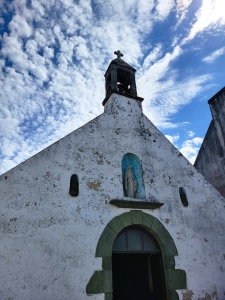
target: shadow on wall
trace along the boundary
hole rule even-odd
[[[143,177],[143,171],[141,162],[139,158],[135,155],[131,153],[128,153],[123,156],[121,164],[122,166],[122,172],[123,186],[124,196],[127,197],[126,182],[126,173],[129,168],[131,168],[131,169],[135,183],[136,188],[135,191],[134,198],[140,199],[144,199],[146,198],[145,187]]]

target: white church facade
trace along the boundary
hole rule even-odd
[[[116,52],[118,57],[111,62],[106,72],[106,97],[103,102],[104,113],[29,159],[4,174],[0,178],[1,242],[0,247],[0,299],[21,300],[104,300],[196,300],[225,299],[225,199],[165,137],[147,118],[142,111],[142,98],[138,97],[135,82],[135,70],[121,59],[121,52]]]

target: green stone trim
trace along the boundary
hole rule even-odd
[[[113,293],[105,293],[105,300],[113,300]]]
[[[134,225],[133,224],[132,217],[131,218],[131,213],[129,212],[127,213],[123,213],[123,214],[118,216],[119,218],[119,219],[123,225],[123,228],[130,226]]]
[[[178,255],[178,251],[170,234],[159,220],[153,216],[145,213],[139,210],[131,210],[131,211],[118,216],[111,220],[105,228],[101,235],[97,245],[95,257],[102,257],[102,271],[95,271],[88,284],[86,290],[87,294],[94,294],[105,293],[105,300],[109,300],[113,299],[112,276],[112,260],[111,262],[112,249],[114,242],[117,236],[122,229],[128,226],[135,225],[141,226],[150,232],[156,239],[161,247],[163,260],[166,286],[168,300],[179,300],[179,297],[175,290],[186,289],[186,275],[185,270],[175,269],[175,261],[174,256]]]
[[[121,200],[113,199],[114,200],[110,200],[110,204],[111,204],[117,207],[122,208],[128,208],[145,209],[156,209],[161,207],[161,206],[165,204],[163,203],[154,202],[142,201],[124,200]]]
[[[168,275],[168,279],[170,283],[171,288],[176,290],[185,289],[186,287],[186,274],[184,270],[178,269],[167,269]]]
[[[86,290],[87,294],[91,294],[108,293],[112,293],[112,270],[104,270],[100,271],[95,271],[88,284],[86,288]]]
[[[175,290],[174,290],[167,291],[168,295],[167,296],[169,300],[179,300],[179,297],[176,291]]]
[[[112,261],[111,256],[109,257],[103,257],[102,260],[102,269],[105,270],[112,270]]]

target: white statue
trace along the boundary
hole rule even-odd
[[[137,190],[137,183],[134,178],[131,167],[129,164],[125,172],[125,185],[126,197],[134,198],[135,194]]]

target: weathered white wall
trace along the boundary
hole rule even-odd
[[[147,200],[153,197],[164,204],[159,210],[143,210],[159,219],[170,233],[177,247],[179,255],[176,259],[176,267],[185,270],[187,275],[187,290],[179,291],[180,299],[225,299],[225,253],[224,216],[225,200],[156,128],[142,113],[140,102],[119,95],[113,94],[106,104],[103,114],[0,177],[0,223],[1,238],[0,249],[0,299],[36,300],[55,299],[104,299],[103,295],[86,296],[85,288],[95,270],[101,270],[101,258],[95,258],[96,245],[101,234],[108,222],[117,215],[130,210],[115,207],[109,204],[109,200],[123,197],[121,166],[121,159],[126,152],[134,153],[142,162]],[[70,175],[77,173],[80,181],[80,192],[78,197],[70,197],[69,192]],[[181,186],[185,188],[190,206],[184,207],[181,203],[178,190]]]

